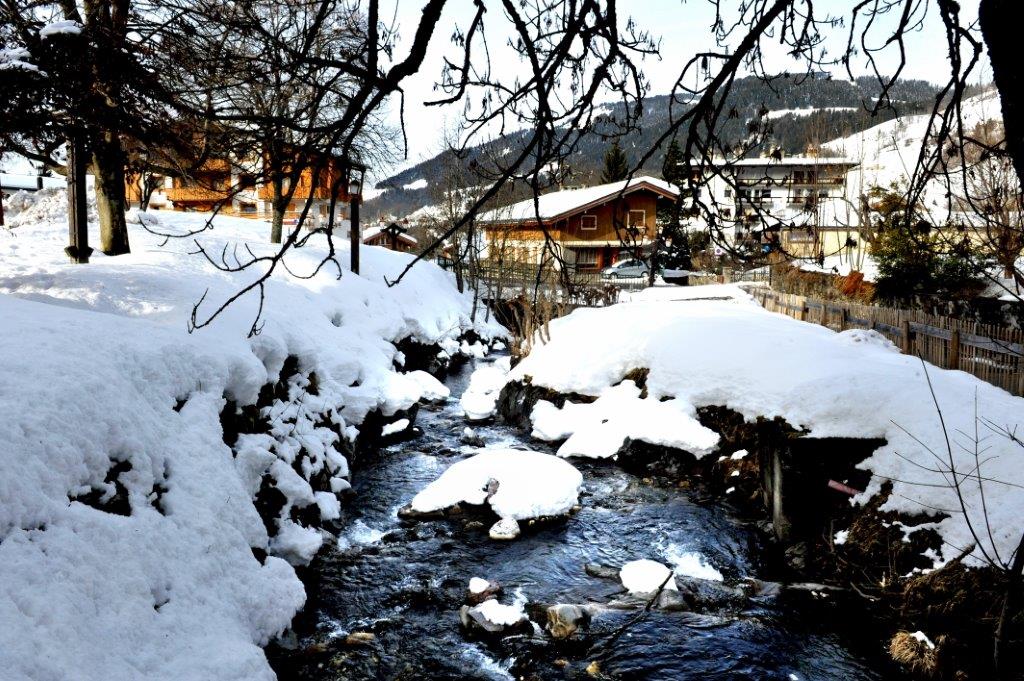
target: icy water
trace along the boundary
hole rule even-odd
[[[488,540],[488,521],[466,527],[474,518],[416,521],[398,519],[397,510],[450,465],[470,452],[459,440],[464,424],[457,401],[474,367],[470,364],[447,379],[453,397],[442,407],[421,410],[417,423],[424,433],[420,437],[385,449],[378,460],[354,473],[355,495],[345,512],[346,533],[320,563],[314,616],[315,630],[299,644],[320,652],[296,669],[277,667],[281,677],[336,679],[587,679],[893,679],[893,669],[883,669],[881,651],[865,650],[836,629],[847,619],[842,608],[806,593],[800,596],[756,595],[713,602],[699,613],[617,608],[601,612],[575,642],[555,642],[537,627],[534,635],[472,641],[461,631],[458,614],[470,577],[482,577],[505,587],[502,603],[606,603],[622,595],[618,581],[588,575],[587,563],[616,567],[640,557],[658,560],[683,572],[702,561],[720,572],[728,585],[772,573],[763,557],[770,551],[751,524],[738,519],[721,501],[702,499],[698,492],[654,486],[607,463],[572,461],[585,477],[581,511],[562,523],[528,531],[513,543]],[[498,424],[476,428],[489,446],[544,449],[508,426]],[[343,643],[350,632],[372,632],[370,643]]]

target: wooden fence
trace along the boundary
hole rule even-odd
[[[522,294],[531,295],[536,290],[543,294],[574,306],[609,304],[616,302],[622,292],[640,290],[647,287],[647,278],[633,278],[611,279],[601,277],[600,273],[588,271],[560,272],[548,269],[539,272],[536,265],[507,264],[500,267],[485,264],[472,270],[482,296],[489,300],[510,298]]]
[[[882,307],[839,301],[823,301],[796,295],[777,292],[763,286],[746,288],[767,310],[782,313],[800,320],[819,324],[837,331],[857,328],[872,329],[881,333],[898,346],[904,353],[916,355],[939,367],[964,371],[1019,396],[1024,395],[1024,334],[1021,330],[960,319],[931,315],[921,311]]]

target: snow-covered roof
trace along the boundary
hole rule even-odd
[[[369,227],[363,230],[362,236],[363,242],[365,242],[381,234],[387,226],[376,225],[378,226]],[[400,233],[397,238],[413,244],[419,243],[417,239],[406,233]]]
[[[532,198],[501,208],[489,211],[480,216],[480,222],[517,222],[533,220],[539,216],[541,220],[554,220],[585,208],[602,204],[622,194],[627,194],[643,189],[651,190],[667,198],[674,199],[678,194],[678,189],[673,185],[663,180],[649,176],[639,176],[627,181],[622,181],[576,189],[551,192],[538,197],[536,206]]]

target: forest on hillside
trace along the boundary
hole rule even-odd
[[[781,75],[769,83],[756,78],[737,79],[726,107],[736,112],[724,125],[723,140],[739,140],[746,135],[748,122],[769,110],[765,124],[767,135],[761,147],[778,146],[787,154],[803,153],[807,147],[863,130],[895,117],[923,113],[930,108],[937,90],[935,85],[919,80],[898,81],[888,94],[892,104],[872,114],[873,104],[880,95],[877,79],[864,76],[855,81],[832,79],[826,75],[795,77]],[[376,187],[385,191],[366,203],[366,215],[375,219],[379,216],[405,216],[420,208],[437,202],[440,189],[430,185],[430,179],[442,177],[452,163],[469,168],[475,159],[487,156],[511,154],[522,141],[522,133],[510,133],[473,149],[467,158],[455,159],[451,152],[444,152],[378,182]],[[645,99],[640,129],[619,141],[631,164],[635,165],[642,153],[651,147],[667,124],[671,102],[667,94]],[[600,120],[596,132],[583,141],[569,160],[570,182],[575,185],[593,184],[599,181],[602,160],[610,142],[600,134]],[[660,176],[662,154],[658,153],[641,168],[642,172]],[[610,129],[616,115],[623,115],[617,106],[608,105],[602,117]],[[686,103],[677,99],[675,106],[685,108]]]

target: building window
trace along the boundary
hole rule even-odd
[[[628,226],[642,229],[646,227],[646,210],[630,210],[628,214]]]
[[[582,215],[581,218],[581,230],[591,231],[597,229],[597,215]]]
[[[597,249],[593,248],[582,248],[575,250],[575,263],[578,268],[583,269],[592,269],[597,267],[598,257]]]

